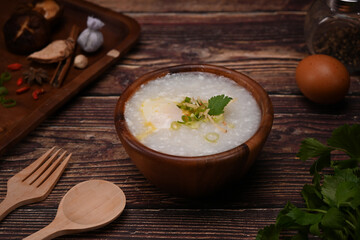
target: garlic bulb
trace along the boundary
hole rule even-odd
[[[78,43],[83,50],[87,52],[94,52],[100,48],[103,43],[104,39],[103,40],[103,35],[100,31],[100,30],[105,24],[100,20],[96,18],[92,17],[89,16],[87,20],[87,27],[79,36],[77,40]]]
[[[77,55],[74,59],[74,66],[77,68],[82,69],[86,68],[88,64],[88,60],[87,57],[81,54]]]

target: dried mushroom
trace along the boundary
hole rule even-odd
[[[44,16],[44,18],[52,24],[58,21],[62,15],[63,13],[63,7],[58,1],[54,0],[37,0],[33,2],[33,10],[38,12]]]
[[[3,28],[4,37],[7,48],[12,52],[19,54],[27,54],[40,49],[44,47],[48,43],[50,39],[50,31],[49,26],[44,17],[40,14],[36,12],[32,11],[21,11],[13,14],[6,22]]]
[[[38,83],[36,84],[42,85],[42,83],[47,81],[48,79],[48,75],[47,71],[41,68],[36,69],[32,67],[30,67],[29,70],[28,70],[23,73],[24,80],[30,85],[34,84],[32,83]]]

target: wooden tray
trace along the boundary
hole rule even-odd
[[[70,67],[68,74],[61,88],[55,88],[47,83],[42,86],[47,92],[36,101],[32,99],[31,92],[38,86],[33,86],[29,92],[20,95],[16,95],[15,91],[19,88],[16,84],[16,80],[22,75],[23,71],[30,67],[31,63],[27,60],[25,56],[16,55],[8,52],[5,46],[3,34],[1,34],[0,41],[0,73],[7,71],[6,65],[17,62],[23,64],[23,68],[19,71],[11,72],[12,76],[12,80],[3,84],[9,90],[9,94],[5,97],[17,100],[17,106],[10,108],[5,108],[0,105],[0,155],[6,149],[13,145],[36,127],[40,123],[53,112],[78,93],[80,90],[93,81],[108,68],[115,63],[134,45],[140,34],[140,26],[134,19],[115,12],[81,0],[60,0],[64,5],[64,14],[61,23],[53,32],[52,39],[66,39],[74,23],[80,27],[80,32],[86,28],[86,21],[88,16],[92,16],[100,19],[106,24],[101,30],[104,36],[104,43],[101,49],[91,55],[87,54],[89,58],[89,65],[85,70],[80,70]],[[22,1],[16,0],[10,1],[2,1],[0,4],[0,22],[1,32],[6,21],[19,5]],[[55,71],[56,64],[45,66],[48,71],[50,78]],[[117,50],[120,54],[114,57],[107,54],[112,50]],[[81,49],[77,46],[76,54],[81,53]]]

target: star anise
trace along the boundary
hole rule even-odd
[[[48,80],[48,75],[47,71],[41,68],[38,68],[36,69],[32,67],[30,67],[29,70],[28,70],[23,73],[24,79],[28,84],[32,85],[34,83],[38,83],[36,84],[42,85],[42,83]]]

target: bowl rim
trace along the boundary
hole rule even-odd
[[[223,159],[231,158],[242,152],[249,155],[249,150],[248,143],[262,135],[266,138],[269,134],[272,127],[274,114],[272,103],[267,93],[259,83],[242,73],[224,67],[207,64],[181,64],[183,65],[178,65],[161,68],[147,73],[138,78],[123,91],[117,102],[115,109],[114,116],[116,132],[121,141],[126,140],[129,145],[135,150],[153,158],[160,160],[177,162],[183,164],[187,164],[191,165],[203,162],[207,163],[212,162],[223,161]],[[141,85],[149,81],[151,81],[169,74],[179,73],[181,72],[207,72],[226,77],[234,81],[251,93],[251,94],[255,99],[261,110],[261,118],[258,129],[256,131],[249,139],[240,145],[225,151],[208,155],[194,156],[183,156],[173,155],[157,151],[151,148],[150,148],[138,141],[127,126],[124,115],[125,105],[126,101],[132,96]],[[255,91],[259,93],[259,95],[263,101],[259,102],[253,95]],[[240,84],[240,79],[242,79],[242,84]],[[266,112],[263,111],[266,106]]]

